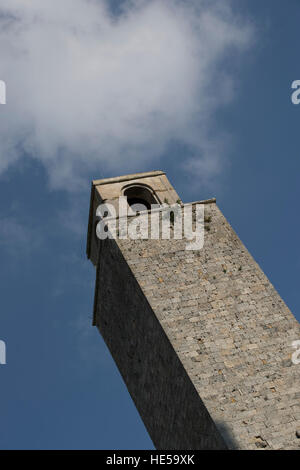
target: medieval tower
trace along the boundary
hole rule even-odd
[[[106,342],[154,444],[159,449],[300,449],[300,365],[292,362],[293,342],[300,339],[300,325],[240,240],[212,199],[188,204],[194,209],[197,204],[204,207],[204,244],[201,250],[186,250],[186,239],[124,239],[118,236],[101,240],[96,236],[96,209],[100,203],[109,202],[117,208],[118,196],[127,196],[129,206],[134,203],[157,204],[180,202],[180,207],[185,207],[163,171],[143,173],[93,181],[91,196],[87,248],[87,255],[96,268],[94,311],[94,322]]]

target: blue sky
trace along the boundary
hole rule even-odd
[[[74,0],[79,15],[86,23],[80,23],[68,0],[63,0],[65,13],[51,9],[49,1],[41,19],[42,29],[34,29],[30,15],[43,2],[34,0],[25,8],[16,0],[4,1],[0,11],[0,77],[7,83],[7,104],[0,107],[0,199],[1,299],[0,338],[7,344],[7,365],[0,365],[1,387],[0,415],[1,419],[0,448],[5,449],[152,449],[152,444],[118,372],[97,330],[91,326],[95,270],[86,258],[85,247],[91,180],[136,171],[163,169],[185,202],[214,197],[226,217],[296,317],[300,321],[299,280],[300,260],[298,243],[300,225],[298,217],[300,163],[299,158],[299,133],[300,107],[291,103],[291,83],[300,77],[298,54],[300,7],[298,0],[233,0],[228,11],[218,11],[219,2],[204,2],[195,15],[179,1],[131,2],[124,14],[124,2],[111,2],[110,17],[99,10],[99,17],[106,18],[100,25],[90,23],[93,12],[86,14],[85,0]],[[28,26],[20,36],[27,59],[20,59],[19,42],[14,42],[10,14]],[[65,53],[68,60],[60,60],[52,47],[58,18],[62,44],[73,44]],[[79,76],[84,96],[68,95],[66,88],[72,88],[77,79],[74,72],[82,69],[90,72]],[[74,25],[89,30],[75,44],[67,33]],[[93,56],[95,47],[101,41],[107,45]],[[118,70],[117,87],[112,90],[115,76],[110,70]],[[121,49],[121,39],[135,46]],[[75,122],[81,111],[84,117],[80,126]],[[152,28],[158,41],[154,48],[151,34]],[[45,96],[47,88],[55,103]],[[134,61],[145,56],[139,66]],[[98,27],[106,33],[99,37]],[[72,68],[78,60],[81,68]],[[41,51],[36,47],[40,37]],[[111,20],[118,26],[111,29]],[[200,18],[194,25],[192,17]],[[112,67],[109,50],[114,58]]]

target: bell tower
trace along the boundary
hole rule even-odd
[[[100,331],[115,361],[156,448],[161,449],[300,449],[300,378],[300,366],[292,362],[293,342],[300,339],[300,325],[240,240],[217,206],[215,199],[183,204],[163,171],[150,172],[92,181],[87,247],[87,255],[96,268],[96,275],[93,323]],[[96,236],[97,207],[104,202],[113,205],[118,220],[118,199],[126,195],[128,206],[139,209],[141,203],[150,215],[152,205],[174,204],[183,209],[188,205],[192,207],[193,215],[198,205],[204,209],[204,244],[200,250],[186,250],[186,239],[154,239],[106,238],[101,240]]]
[[[156,204],[162,205],[163,203],[174,204],[179,200],[179,196],[169,182],[164,172],[159,171],[146,172],[99,180],[92,181],[90,209],[88,230],[87,243],[87,256],[96,267],[98,260],[98,242],[95,227],[98,221],[96,215],[96,211],[99,204],[108,203],[114,206],[117,217],[119,209],[119,198],[123,196],[127,197],[128,205],[142,204],[149,209],[151,205]]]

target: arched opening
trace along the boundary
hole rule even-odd
[[[133,210],[137,211],[146,210],[144,209],[150,210],[152,204],[158,204],[158,202],[150,189],[142,185],[133,185],[125,189],[123,194],[127,197],[127,203]]]

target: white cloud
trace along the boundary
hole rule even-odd
[[[203,177],[211,177],[222,168],[221,152],[222,138],[215,135],[213,145],[209,136],[213,123],[213,116],[218,106],[232,99],[233,78],[229,71],[220,74],[218,67],[226,57],[235,59],[252,41],[252,28],[233,13],[229,3],[203,0],[136,0],[123,2],[123,12],[117,17],[110,14],[105,0],[1,0],[0,13],[0,76],[7,84],[7,104],[1,108],[0,123],[0,171],[4,171],[10,164],[18,162],[24,152],[42,161],[48,170],[53,187],[65,187],[71,176],[75,186],[80,186],[82,179],[88,170],[95,169],[94,176],[100,177],[102,168],[142,170],[152,160],[154,167],[169,142],[175,139],[189,147],[193,158],[185,163],[187,169],[200,172]]]

